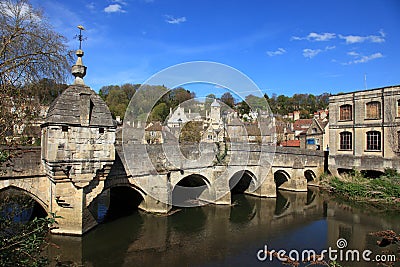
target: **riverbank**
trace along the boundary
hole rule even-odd
[[[341,177],[337,177],[329,175],[323,175],[321,178],[321,189],[336,198],[353,201],[357,203],[361,206],[369,206],[374,207],[383,212],[389,211],[391,212],[395,211],[396,212],[400,211],[400,174],[393,170],[387,170],[381,177],[373,179],[365,177],[363,174],[357,171],[347,174],[342,174]]]

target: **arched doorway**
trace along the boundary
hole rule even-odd
[[[202,200],[201,195],[208,191],[210,183],[207,178],[201,175],[196,174],[192,174],[185,177],[178,182],[174,187],[172,191],[172,205],[174,206],[185,207],[196,206],[204,204]]]

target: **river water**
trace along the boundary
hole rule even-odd
[[[269,251],[283,249],[288,253],[295,249],[301,254],[303,250],[314,250],[318,253],[330,247],[338,251],[335,255],[340,258],[340,250],[344,253],[348,250],[360,250],[360,262],[349,261],[343,256],[342,266],[377,266],[376,262],[366,262],[362,260],[362,252],[368,249],[373,251],[369,258],[373,259],[376,255],[397,253],[395,244],[382,249],[376,245],[378,238],[368,234],[372,232],[390,229],[400,233],[400,214],[375,213],[329,198],[311,187],[308,192],[298,193],[279,191],[277,199],[258,198],[245,195],[232,195],[232,206],[218,206],[212,205],[194,208],[184,208],[169,216],[159,216],[138,211],[126,216],[104,222],[82,237],[51,236],[54,246],[49,246],[48,253],[52,259],[57,258],[65,265],[82,266],[285,266],[275,258],[260,261],[257,257],[258,251],[267,247]],[[99,198],[97,206],[99,220],[104,220],[109,200],[106,193],[105,198]],[[337,243],[338,238],[343,238],[348,246],[338,250]]]

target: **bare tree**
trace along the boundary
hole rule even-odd
[[[71,57],[66,44],[66,39],[62,36],[54,31],[48,23],[41,12],[31,6],[28,0],[0,0],[0,33],[1,35],[0,60],[0,142],[4,140],[5,136],[13,135],[16,127],[20,127],[24,125],[37,114],[39,110],[37,98],[30,88],[36,82],[43,78],[48,78],[59,82],[64,81],[71,62]]]

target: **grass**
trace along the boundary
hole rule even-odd
[[[385,207],[385,205],[390,204],[390,206],[385,208],[395,208],[400,210],[400,174],[390,168],[389,170],[385,171],[385,174],[375,179],[366,178],[359,171],[354,171],[349,174],[344,174],[339,177],[324,175],[321,179],[324,188],[334,195],[338,195],[353,201],[357,201],[374,203],[374,206],[380,206]]]

